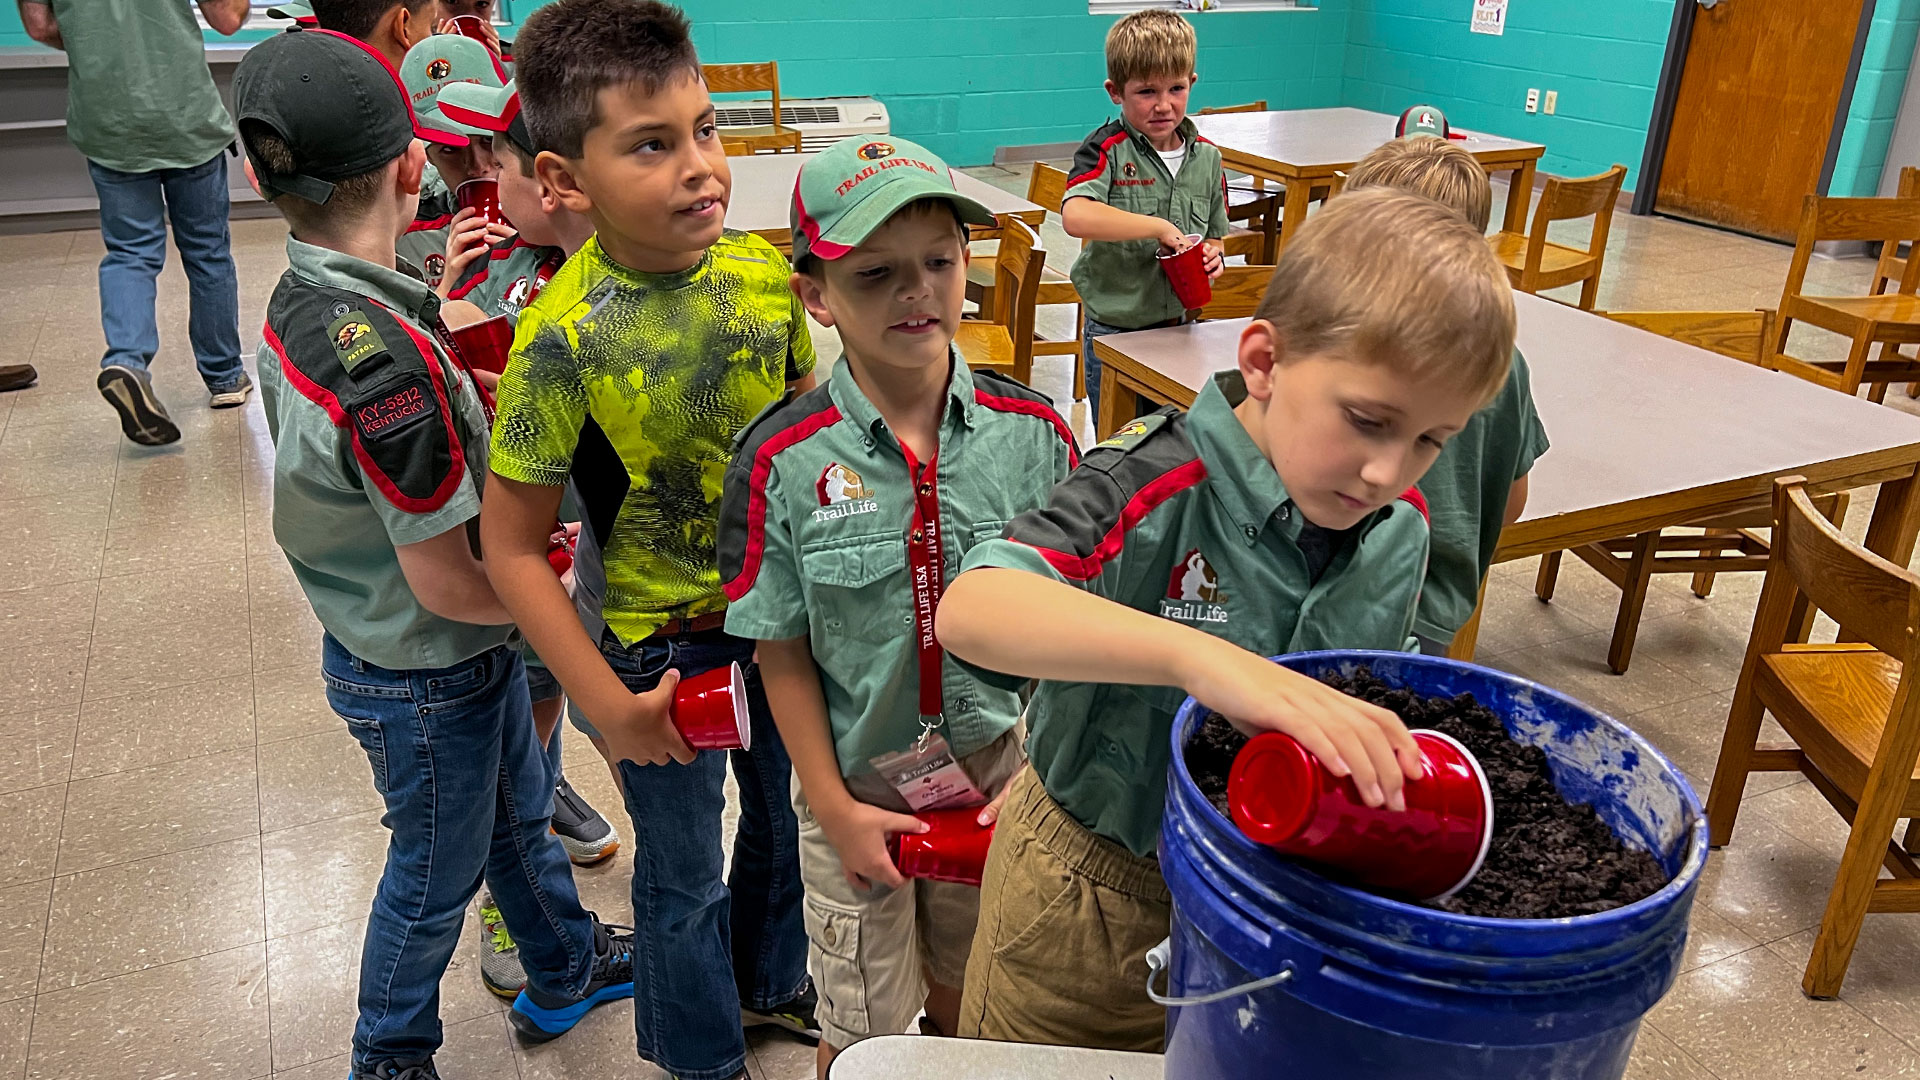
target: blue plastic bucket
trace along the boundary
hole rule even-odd
[[[1278,662],[1312,676],[1370,666],[1378,679],[1428,696],[1471,694],[1503,719],[1516,739],[1545,749],[1559,790],[1572,801],[1589,803],[1628,844],[1649,850],[1673,879],[1653,897],[1606,913],[1558,920],[1513,920],[1466,917],[1387,899],[1334,883],[1251,841],[1201,795],[1187,769],[1183,747],[1207,712],[1190,698],[1177,714],[1159,857],[1174,907],[1170,957],[1151,958],[1168,966],[1167,1001],[1167,1080],[1252,1076],[1313,1080],[1616,1080],[1623,1075],[1641,1018],[1665,993],[1680,969],[1693,895],[1708,852],[1701,804],[1676,767],[1644,740],[1610,717],[1535,683],[1476,665],[1402,653],[1336,651],[1279,657]]]

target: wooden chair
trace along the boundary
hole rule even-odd
[[[1226,266],[1212,284],[1212,300],[1198,312],[1201,319],[1225,319],[1249,317],[1254,313],[1263,297],[1274,270],[1272,265],[1249,264],[1240,266]]]
[[[725,138],[721,139],[725,155],[729,157],[742,156],[752,156],[757,152],[751,143]]]
[[[1033,229],[1015,216],[1001,216],[1002,235],[993,262],[995,277],[991,309],[983,309],[982,318],[962,321],[955,343],[970,366],[1004,367],[1014,379],[1030,385],[1035,344],[1034,324],[1037,296],[1041,285],[1046,253]]]
[[[1085,314],[1077,289],[1065,272],[1048,265],[1043,270],[1035,303],[1041,306],[1073,305],[1077,308],[1074,337],[1070,340],[1035,339],[1033,355],[1062,355],[1074,357],[1074,381],[1076,400],[1085,399],[1084,361],[1081,343]],[[1045,163],[1035,162],[1031,169],[1027,200],[1056,216],[1060,216],[1068,177],[1066,173]],[[992,311],[994,305],[993,292],[998,270],[991,258],[976,257],[969,269],[968,298],[977,301],[982,312]],[[976,232],[975,239],[986,239]],[[995,234],[1004,234],[997,227]]]
[[[1920,240],[1920,198],[1837,198],[1809,195],[1805,198],[1796,244],[1783,291],[1779,322],[1770,340],[1765,365],[1851,395],[1864,383],[1872,385],[1872,400],[1882,401],[1888,383],[1920,381],[1920,362],[1900,354],[1897,346],[1920,342],[1920,299],[1914,295],[1920,276],[1920,259],[1906,259],[1894,294],[1855,296],[1810,295],[1804,292],[1806,273],[1816,244],[1825,241],[1882,241],[1882,264],[1899,243]],[[1844,361],[1799,359],[1785,352],[1793,322],[1802,321],[1850,339],[1849,354]],[[1873,345],[1880,344],[1880,359],[1868,362]]]
[[[1873,295],[1885,294],[1890,283],[1896,286],[1904,278],[1907,259],[1899,255],[1899,244],[1887,243],[1882,246],[1869,292]],[[1920,167],[1907,166],[1900,170],[1896,193],[1898,198],[1911,198],[1920,194]],[[1920,384],[1913,384],[1919,389]]]
[[[1835,998],[1841,988],[1865,915],[1871,912],[1920,912],[1920,866],[1909,849],[1892,841],[1896,819],[1920,816],[1920,628],[1920,576],[1850,542],[1817,512],[1798,476],[1777,481],[1773,505],[1773,551],[1706,807],[1712,846],[1728,844],[1751,771],[1799,771],[1852,826],[1803,979],[1803,992],[1814,998]],[[1836,644],[1800,644],[1793,635],[1801,606],[1827,611],[1855,641]],[[1765,712],[1773,713],[1793,742],[1760,747],[1757,735]],[[1883,865],[1893,877],[1878,879]]]
[[[1617,674],[1624,674],[1629,665],[1651,578],[1658,573],[1692,573],[1692,589],[1697,598],[1708,598],[1717,573],[1765,570],[1769,553],[1768,539],[1758,531],[1771,525],[1771,508],[1765,504],[1756,505],[1687,524],[1705,533],[1673,533],[1657,530],[1592,543],[1573,549],[1573,553],[1623,591],[1608,654],[1609,667]],[[1602,312],[1611,319],[1750,363],[1758,364],[1772,323],[1772,310],[1746,311],[1695,311]],[[1563,551],[1544,554],[1536,578],[1536,595],[1543,603],[1552,601]],[[1843,492],[1819,497],[1815,504],[1829,521],[1843,522],[1849,501]]]
[[[1280,203],[1285,189],[1267,189],[1264,178],[1230,174],[1227,181],[1228,219],[1230,224],[1239,223],[1224,240],[1225,254],[1242,256],[1250,262],[1273,264],[1277,245]],[[1199,115],[1242,113],[1268,111],[1268,102],[1263,99],[1240,104],[1203,108],[1198,111]]]
[[[1515,288],[1528,294],[1581,282],[1582,292],[1577,306],[1588,311],[1594,307],[1613,210],[1626,173],[1626,166],[1616,165],[1605,173],[1582,179],[1548,178],[1528,234],[1501,231],[1488,238]],[[1594,217],[1590,241],[1585,251],[1548,241],[1549,222]]]
[[[780,124],[781,99],[776,61],[758,63],[702,64],[702,72],[708,89],[712,94],[770,92],[772,124],[760,127],[724,129],[723,141],[744,144],[751,153],[768,152],[801,152],[802,136],[799,131]]]

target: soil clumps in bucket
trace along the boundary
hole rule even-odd
[[[1587,804],[1570,804],[1555,790],[1544,751],[1512,740],[1498,717],[1466,693],[1451,699],[1423,696],[1385,685],[1362,666],[1351,679],[1328,675],[1321,680],[1338,690],[1396,712],[1410,728],[1439,730],[1461,742],[1476,756],[1490,783],[1495,809],[1495,830],[1486,860],[1475,878],[1451,897],[1432,906],[1457,914],[1508,919],[1560,918],[1604,912],[1640,900],[1665,886],[1669,878],[1648,852],[1626,846]],[[1187,765],[1203,795],[1227,817],[1227,781],[1234,758],[1248,740],[1217,714],[1210,714],[1185,748]]]

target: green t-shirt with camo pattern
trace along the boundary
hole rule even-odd
[[[646,637],[670,619],[721,611],[727,606],[716,567],[715,547],[723,479],[736,434],[815,365],[815,357],[803,310],[788,286],[788,261],[763,238],[729,229],[692,269],[676,274],[647,274],[616,264],[593,238],[562,267],[519,318],[512,355],[500,384],[492,441],[491,469],[510,480],[552,487],[574,480],[583,519],[576,559],[578,606],[590,629],[607,626],[628,646]]]

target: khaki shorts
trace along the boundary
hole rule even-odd
[[[1156,1052],[1163,1048],[1165,1011],[1145,996],[1146,952],[1169,935],[1171,900],[1156,863],[1086,830],[1048,795],[1035,773],[1027,769],[1016,780],[994,836],[981,891],[979,926],[969,961],[960,1018],[960,1035],[993,1040]]]
[[[799,830],[800,873],[805,890],[804,914],[809,940],[808,967],[820,999],[816,1011],[825,1043],[842,1050],[867,1037],[904,1033],[926,1003],[927,979],[958,988],[965,973],[978,910],[980,890],[964,885],[910,879],[903,888],[859,890],[845,878],[840,858],[810,810],[796,776],[792,789]],[[1017,727],[960,762],[982,792],[997,794],[1024,764],[1024,731]],[[861,801],[905,814],[911,810],[898,793],[876,776],[850,777],[848,791]]]

